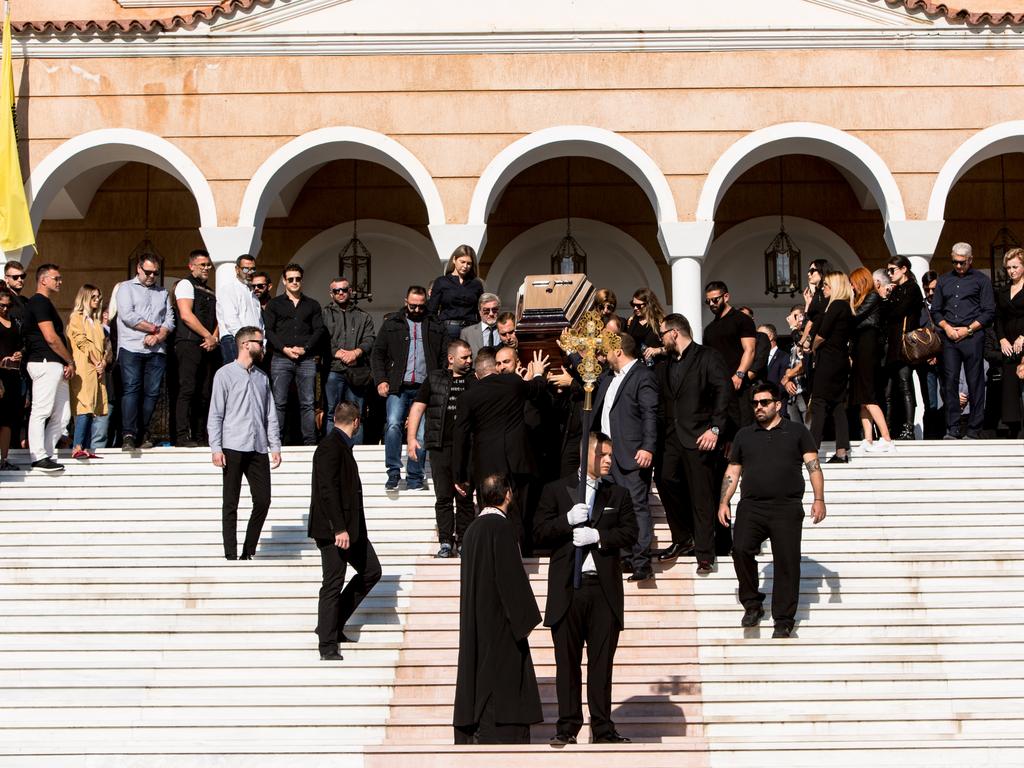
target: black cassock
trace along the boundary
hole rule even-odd
[[[529,632],[541,623],[541,615],[522,563],[516,534],[512,524],[501,514],[482,514],[467,529],[462,549],[459,652],[453,724],[456,744],[489,743],[529,743],[529,725],[543,721],[541,702],[528,642]]]

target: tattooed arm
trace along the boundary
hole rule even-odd
[[[742,471],[742,465],[738,463],[730,463],[727,468],[722,484],[718,518],[721,524],[728,527],[730,523],[730,501],[738,486]]]
[[[814,499],[811,512],[812,521],[816,524],[825,518],[826,512],[824,497],[824,478],[816,451],[803,454],[803,458],[809,477],[813,491]]]

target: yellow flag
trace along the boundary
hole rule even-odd
[[[5,3],[3,30],[2,72],[0,72],[0,249],[10,252],[35,243],[19,161],[14,121],[14,81],[13,76],[11,23],[7,3]]]

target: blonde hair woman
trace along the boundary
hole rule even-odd
[[[845,407],[850,374],[849,345],[853,323],[852,287],[849,279],[844,273],[832,271],[824,275],[821,291],[829,303],[814,332],[812,347],[815,358],[810,407],[811,429],[816,444],[820,449],[826,416],[831,416],[835,425],[836,451],[828,463],[848,463],[850,443]]]
[[[102,323],[102,294],[98,288],[86,283],[79,290],[67,325],[66,334],[75,364],[75,372],[70,381],[70,394],[74,426],[74,443],[72,457],[76,459],[100,458],[91,449],[92,424],[94,416],[106,416],[108,405],[104,377],[109,355]]]

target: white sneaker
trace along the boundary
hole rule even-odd
[[[876,442],[875,452],[882,453],[895,453],[896,451],[894,441],[881,439]]]
[[[873,453],[876,451],[875,443],[865,440],[856,447],[851,450],[851,455],[855,456],[862,456],[866,454]]]

